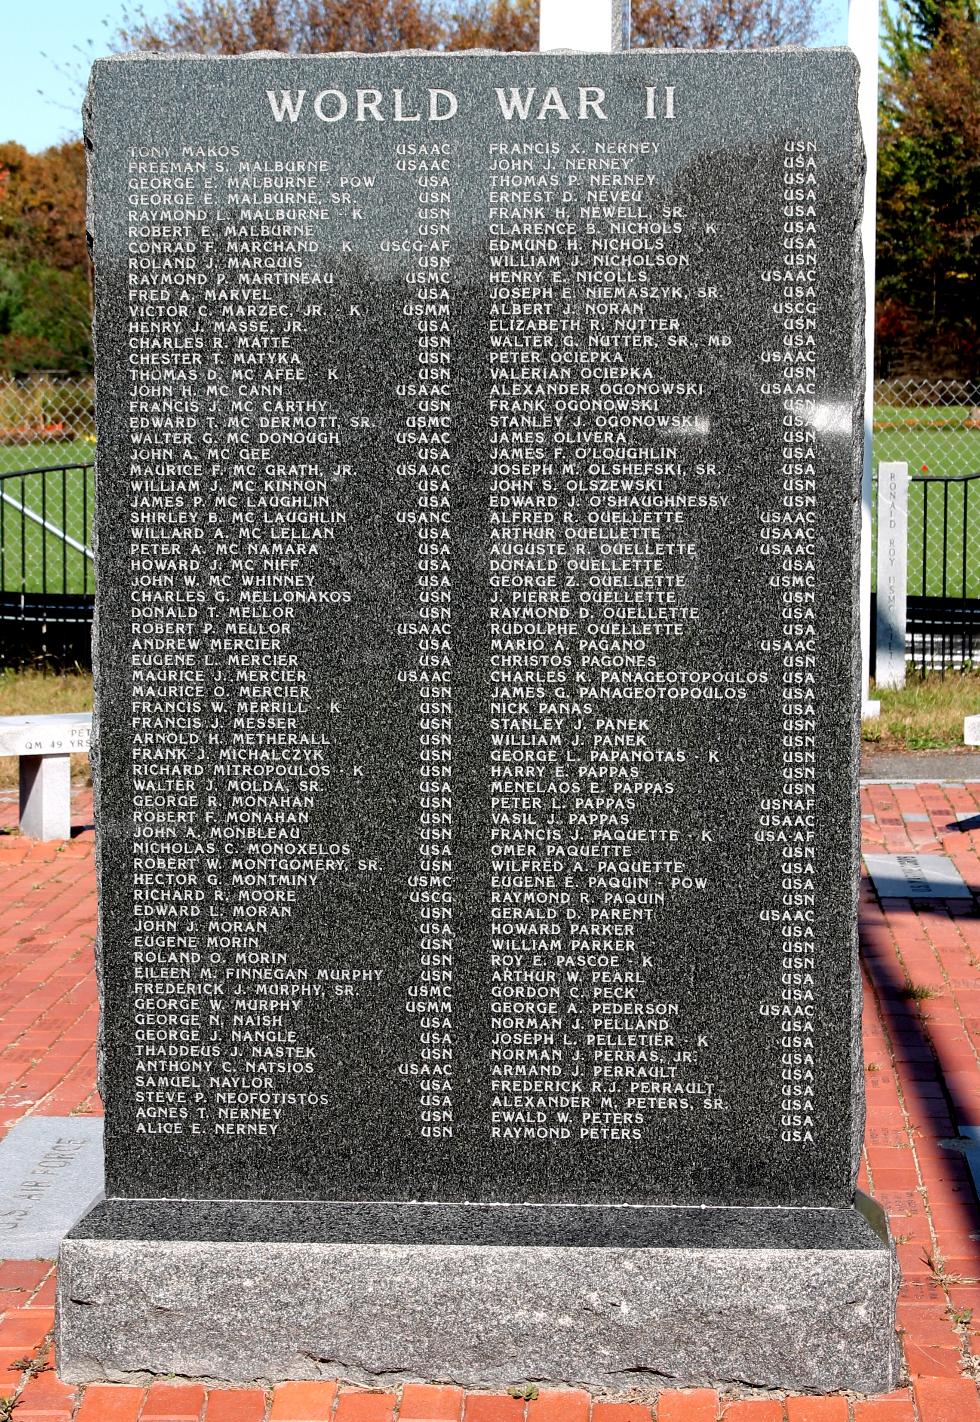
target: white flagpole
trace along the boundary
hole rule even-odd
[[[541,52],[560,50],[608,53],[629,49],[630,39],[630,0],[540,0],[539,47]]]
[[[861,672],[862,716],[873,716],[879,713],[879,702],[869,700],[870,675],[872,514],[874,345],[878,74],[879,36],[879,0],[849,0],[848,43],[859,62],[861,74],[859,112],[866,159],[863,214],[861,231],[865,279],[865,353],[864,450],[860,560]]]

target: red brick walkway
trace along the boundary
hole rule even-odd
[[[338,1387],[334,1381],[281,1384],[269,1393],[160,1382],[150,1387],[96,1386],[76,1390],[59,1384],[50,1363],[55,1271],[51,1262],[0,1262],[0,1422],[315,1422],[635,1422],[817,1422],[972,1422],[980,1417],[980,1210],[957,1131],[980,1123],[980,921],[969,904],[930,905],[877,899],[868,883],[862,888],[861,933],[865,978],[865,1039],[868,1122],[861,1182],[887,1208],[903,1271],[899,1315],[908,1372],[908,1383],[888,1398],[739,1396],[702,1390],[661,1392],[655,1409],[628,1401],[591,1401],[583,1392],[543,1392],[530,1402],[439,1387],[406,1386],[397,1394]],[[95,907],[91,828],[81,828],[69,844],[36,846],[0,833],[0,1134],[24,1116],[99,1112],[94,1082],[94,1045],[97,1011],[92,953]],[[863,794],[865,848],[950,854],[968,883],[980,892],[980,782],[965,789],[925,785],[911,789],[871,786]],[[91,801],[84,793],[76,799],[76,825],[91,826]],[[12,797],[0,794],[0,827],[16,822]]]

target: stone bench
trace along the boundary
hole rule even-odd
[[[90,712],[0,717],[0,756],[19,756],[19,824],[23,835],[39,840],[68,839],[71,834],[70,777],[70,757],[72,753],[87,753],[90,747],[92,716]]]

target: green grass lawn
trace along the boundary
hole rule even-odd
[[[963,721],[966,716],[980,713],[980,671],[950,672],[944,677],[934,672],[923,675],[910,671],[905,688],[898,690],[878,688],[871,693],[881,704],[880,717],[862,722],[862,740],[882,750],[899,751],[963,747]]]
[[[8,497],[0,501],[0,586],[5,591],[67,593],[92,592],[94,587],[92,564],[81,551],[67,546],[62,539],[21,514],[8,499],[33,511],[55,529],[61,529],[77,542],[91,548],[94,489],[94,471],[75,470],[65,473],[32,474],[24,478],[0,478],[0,492]],[[0,472],[91,462],[94,456],[94,445],[85,440],[74,442],[0,447]]]
[[[909,512],[908,590],[912,595],[939,596],[945,592],[949,596],[980,597],[980,482],[963,479],[966,474],[980,473],[980,429],[936,430],[885,430],[875,432],[874,447],[875,461],[908,461],[911,475],[954,477],[959,481],[952,485],[913,483],[910,489]],[[964,551],[964,502],[967,510],[967,537]]]
[[[893,421],[905,424],[909,422],[928,424],[944,421],[965,421],[971,417],[971,407],[964,405],[923,405],[919,406],[893,405],[877,402],[874,406],[874,417],[876,421]]]
[[[908,460],[912,475],[921,474],[925,465],[929,474],[946,477],[980,472],[980,429],[934,429],[924,428],[877,430],[874,435],[874,449],[875,461]]]
[[[0,445],[0,474],[12,470],[18,471],[27,469],[42,468],[74,462],[92,462],[95,446],[92,440],[82,438],[77,440],[41,442],[34,444]]]

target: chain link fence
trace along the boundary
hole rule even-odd
[[[980,384],[962,381],[903,378],[875,382],[874,402],[875,462],[905,460],[910,464],[910,473],[927,472],[948,477],[957,477],[977,472],[980,458]]]
[[[955,597],[980,598],[980,493],[966,482],[980,472],[980,384],[957,381],[932,381],[907,379],[876,382],[874,412],[874,463],[898,461],[907,463],[913,481],[909,493],[908,591],[911,595],[929,598]]]
[[[85,550],[90,550],[94,486],[93,464],[95,447],[93,379],[67,380],[44,374],[21,380],[0,379],[0,591],[32,593],[92,593],[92,570]]]
[[[0,474],[59,462],[55,457],[65,453],[65,463],[91,461],[95,443],[94,404],[94,381],[92,377],[68,380],[55,374],[41,373],[22,379],[0,378]]]
[[[90,378],[70,380],[49,372],[21,380],[0,379],[0,659],[9,660],[35,644],[39,627],[44,634],[37,646],[47,655],[53,643],[47,632],[61,622],[75,626],[68,643],[76,652],[86,644],[79,627],[90,618],[94,584],[91,551],[94,492],[94,381]],[[980,474],[980,384],[906,378],[876,383],[874,413],[874,461],[906,461],[912,476],[909,507],[908,591],[916,606],[915,616],[930,623],[932,646],[943,621],[980,620],[980,484],[971,477]],[[942,665],[960,665],[969,658],[965,650],[954,661],[941,657]],[[872,527],[876,548],[877,516]],[[20,622],[20,636],[10,624]]]
[[[906,635],[906,658],[919,672],[967,669],[974,664],[980,641],[980,385],[961,381],[937,381],[908,378],[878,382],[875,388],[874,423],[874,462],[904,462],[909,468]],[[877,487],[873,493],[873,578],[877,568]]]
[[[91,378],[68,380],[53,374],[39,374],[23,380],[0,379],[0,665],[40,659],[87,663],[89,654],[94,578],[91,544],[94,503],[94,383]]]

